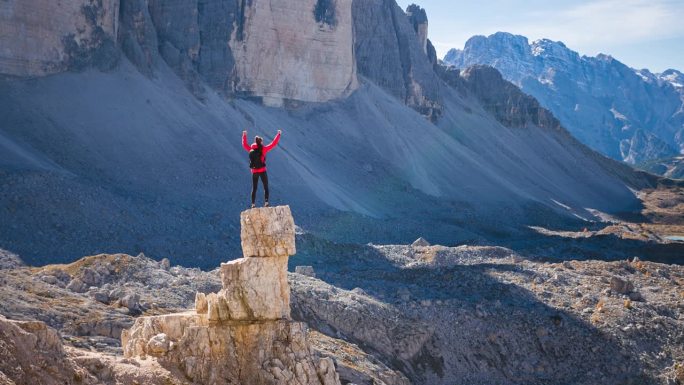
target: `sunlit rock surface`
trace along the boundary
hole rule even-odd
[[[243,17],[235,38],[230,43],[236,59],[235,72],[237,76],[236,91],[241,94],[262,97],[265,104],[279,106],[286,100],[295,100],[313,102],[322,102],[346,96],[358,87],[353,50],[353,40],[351,14],[352,0],[327,1],[309,0],[294,1],[286,0],[253,1],[243,11]]]
[[[132,328],[121,333],[124,356],[131,357],[150,355],[176,366],[192,381],[204,384],[221,384],[226,383],[255,384],[329,385],[340,384],[332,359],[315,357],[307,340],[306,324],[290,320],[290,291],[287,279],[287,254],[275,255],[294,248],[294,223],[288,206],[248,210],[242,213],[242,243],[254,246],[256,238],[259,244],[277,245],[270,249],[261,248],[260,256],[240,259],[221,265],[222,291],[205,295],[200,293],[196,296],[195,311],[159,316],[138,318]],[[289,244],[292,248],[281,248],[280,243]]]

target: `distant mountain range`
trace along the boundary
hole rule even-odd
[[[475,36],[468,40],[463,50],[451,49],[444,58],[445,63],[461,68],[482,64],[493,66],[501,72],[504,78],[516,84],[525,92],[533,96],[554,114],[567,129],[583,143],[608,156],[635,165],[665,158],[676,160],[676,156],[684,150],[684,75],[673,68],[658,74],[645,69],[636,70],[627,66],[609,55],[600,54],[595,57],[582,56],[561,43],[545,39],[529,42],[527,37],[500,32],[490,36]]]

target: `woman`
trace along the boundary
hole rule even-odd
[[[264,206],[269,207],[269,193],[268,180],[265,161],[267,153],[277,145],[281,136],[281,130],[278,130],[277,134],[272,142],[265,146],[262,143],[263,139],[257,135],[255,138],[255,142],[250,146],[247,141],[247,131],[243,131],[242,138],[242,144],[244,149],[249,152],[250,160],[250,167],[252,175],[251,206],[253,209],[255,206],[255,201],[259,178],[261,179],[264,189]]]

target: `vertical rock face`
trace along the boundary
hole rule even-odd
[[[187,1],[149,0],[150,23],[158,36],[158,49],[163,58],[196,94],[201,94],[200,80],[226,95],[261,98],[265,104],[280,106],[287,100],[322,102],[346,96],[358,87],[352,40],[351,0],[309,0],[293,2],[285,0],[193,0]],[[145,19],[144,14],[135,14],[135,20],[125,23],[137,32],[132,34],[138,37],[149,28],[138,22]],[[137,64],[141,61],[139,52],[124,45],[125,52]],[[136,9],[141,0],[121,0],[130,8]],[[126,12],[123,20],[131,20]]]
[[[0,2],[0,73],[18,76],[41,76],[73,69],[78,70],[91,65],[107,68],[111,67],[118,59],[116,45],[119,4],[119,0],[65,0],[57,2],[49,0],[9,0]]]
[[[411,22],[420,18],[416,17],[408,18],[394,0],[373,0],[353,2],[354,46],[359,74],[360,73],[398,97],[408,105],[424,115],[434,119],[440,115],[442,109],[438,78],[433,70],[433,66],[427,54],[427,39],[424,45]]]
[[[280,105],[288,99],[312,102],[321,102],[345,96],[357,88],[356,65],[353,55],[353,40],[351,16],[352,0],[302,0],[298,1],[284,0],[252,0],[241,11],[240,30],[231,44],[236,60],[236,92],[248,96],[261,96],[267,105]]]
[[[428,30],[428,20],[427,15],[425,10],[415,4],[408,5],[406,12],[407,16],[411,24],[416,32],[419,42],[425,54],[429,53],[427,50]]]
[[[294,252],[294,223],[288,206],[247,210],[242,213],[242,242],[247,257],[221,265],[222,290],[218,293],[197,294],[194,312],[139,318],[132,328],[122,333],[122,346],[127,357],[152,355],[161,362],[175,366],[195,383],[212,384],[236,383],[243,384],[339,385],[339,379],[332,360],[314,357],[308,344],[306,324],[290,320],[290,296],[287,278],[287,263],[289,252]],[[246,250],[259,250],[258,257],[251,253]]]
[[[61,2],[8,0],[0,3],[0,73],[19,76],[39,76],[92,66],[109,69],[118,59],[117,37],[124,53],[144,74],[151,74],[160,57],[180,76],[195,95],[203,95],[203,82],[223,94],[260,98],[265,104],[279,106],[286,101],[324,102],[349,95],[358,85],[353,49],[352,0],[305,0],[294,2],[286,0],[66,0]]]
[[[266,105],[281,106],[287,101],[324,102],[345,97],[358,88],[357,70],[401,99],[404,103],[431,118],[439,116],[442,110],[438,79],[432,68],[436,61],[435,49],[427,38],[428,29],[427,16],[422,8],[412,5],[405,14],[394,0],[302,0],[294,2],[287,0],[68,0],[60,3],[8,0],[0,4],[0,73],[22,76],[37,76],[90,66],[110,68],[118,59],[119,48],[144,74],[151,75],[162,58],[197,97],[203,97],[205,84],[225,95],[261,99]]]
[[[120,13],[120,18],[119,41],[123,51],[132,63],[143,73],[149,75],[152,73],[154,67],[158,62],[159,55],[157,46],[158,38],[149,12],[147,0],[121,0]]]

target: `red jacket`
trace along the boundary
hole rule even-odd
[[[272,149],[277,146],[280,139],[281,134],[279,132],[270,144],[263,146],[261,160],[265,165],[265,158],[267,153]],[[254,143],[250,146],[248,143],[246,134],[243,134],[242,139],[242,145],[244,149],[248,152],[254,149],[258,149],[258,144]],[[253,174],[257,173],[266,172],[266,167],[256,169],[250,169]]]

